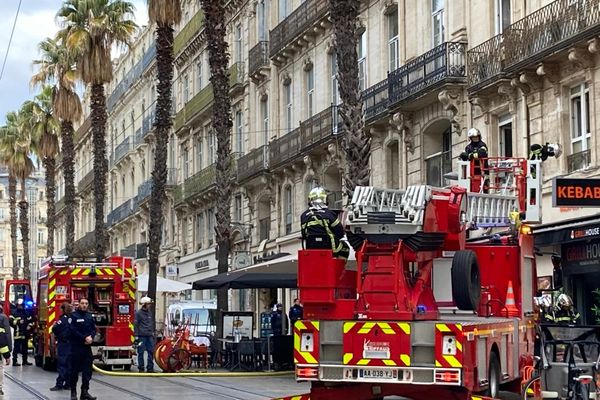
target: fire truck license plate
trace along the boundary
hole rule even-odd
[[[396,380],[398,376],[397,374],[397,370],[373,369],[359,369],[359,377],[367,379],[391,379]]]

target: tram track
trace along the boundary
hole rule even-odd
[[[10,373],[5,371],[4,372],[4,376],[9,380],[15,383],[21,388],[33,396],[37,399],[42,400],[51,400],[50,398],[44,395],[32,386],[19,379]]]
[[[155,400],[155,398],[149,397],[138,393],[113,384],[97,378],[92,378],[91,380],[96,383],[103,385],[110,388],[129,395],[141,400]]]
[[[190,377],[184,379],[189,380],[193,380],[205,384],[223,388],[240,393],[239,395],[228,394],[193,385],[183,382],[170,380],[174,378],[154,378],[156,379],[183,387],[192,390],[204,393],[208,395],[218,396],[218,398],[221,398],[233,400],[248,400],[248,395],[250,395],[265,398],[269,398],[263,394],[253,392],[240,389],[233,388],[230,386],[215,383],[195,378]],[[244,397],[237,397],[242,396]]]

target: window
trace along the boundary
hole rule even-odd
[[[235,62],[243,62],[243,57],[242,50],[243,52],[242,32],[242,28],[241,24],[237,24],[235,28]]]
[[[284,86],[285,97],[286,111],[286,128],[287,132],[290,132],[292,128],[292,110],[293,106],[292,101],[292,88],[291,83],[289,84]]]
[[[189,78],[187,74],[185,74],[183,80],[183,102],[184,104],[188,102],[189,98]]]
[[[124,199],[126,195],[126,187],[125,178],[123,175],[121,178],[121,185],[122,189],[121,193],[122,195]],[[121,204],[121,202],[117,202],[120,204]]]
[[[264,41],[268,40],[267,37],[267,31],[266,27],[267,13],[266,4],[267,0],[260,0],[257,4],[257,24],[258,34],[257,36],[259,41]]]
[[[511,11],[510,0],[496,0],[496,34],[499,34],[511,24]]]
[[[340,99],[338,83],[337,72],[337,57],[335,52],[333,52],[330,58],[331,80],[331,103],[334,105],[338,105],[341,103]]]
[[[365,90],[367,83],[367,68],[366,64],[367,48],[367,42],[366,31],[361,34],[361,36],[358,42],[358,47],[357,52],[358,56],[359,80],[359,86],[361,90]]]
[[[236,148],[237,152],[242,153],[244,153],[243,142],[244,142],[243,133],[243,115],[241,111],[237,111],[235,115],[236,137]]]
[[[182,160],[183,164],[183,169],[184,179],[186,179],[190,176],[189,161],[189,156],[187,146],[184,146],[182,150],[182,154],[183,158]]]
[[[208,165],[210,165],[214,163],[215,159],[215,137],[214,132],[210,127],[206,127],[207,131],[208,151]]]
[[[239,194],[235,196],[234,201],[234,221],[237,222],[242,222],[242,196],[243,195]]]
[[[134,135],[135,131],[135,113],[133,109],[132,110],[130,114],[131,128],[131,134]]]
[[[427,137],[431,140],[432,138],[434,141],[429,148],[434,151],[439,150],[425,158],[426,178],[426,184],[438,187],[442,187],[446,185],[446,180],[444,177],[445,174],[452,171],[452,154],[451,129],[449,126],[440,136],[439,132],[433,132]]]
[[[201,59],[197,62],[196,69],[197,91],[198,91],[202,90],[203,86],[203,65],[202,58],[199,58]]]
[[[260,103],[262,119],[263,138],[265,146],[267,143],[268,145],[269,139],[269,116],[268,103],[267,99],[263,99]]]
[[[4,238],[5,230],[2,228],[0,228],[0,241],[2,241],[6,238]]]
[[[283,21],[290,14],[292,6],[291,1],[293,0],[279,0],[279,22]]]
[[[393,71],[397,69],[399,65],[399,50],[398,27],[398,8],[396,7],[392,13],[386,15],[388,31],[388,71]]]
[[[42,231],[38,231],[38,242],[37,240],[38,245],[43,245],[44,243],[44,232]]]
[[[432,43],[433,47],[437,46],[443,43],[444,39],[444,28],[443,24],[444,12],[444,0],[432,0],[432,34],[433,32]]]
[[[569,172],[589,167],[590,157],[589,153],[591,136],[590,125],[590,103],[589,88],[587,83],[583,83],[571,88],[570,93],[571,138],[572,155],[569,158]]]
[[[18,255],[17,258],[17,262],[18,268],[23,268],[23,256]]]
[[[510,114],[499,116],[499,123],[498,121],[499,131],[499,157],[513,157],[512,136],[512,118]]]
[[[285,234],[287,235],[292,232],[293,216],[293,208],[292,187],[289,185],[284,188],[284,202],[285,224]]]
[[[307,113],[308,111],[307,117],[312,117],[314,113],[314,105],[313,107],[314,99],[314,69],[312,68],[306,72],[306,76],[307,98]]]
[[[203,142],[201,137],[196,138],[196,145],[195,143],[196,149],[196,168],[199,172],[203,167]]]
[[[4,208],[0,208],[0,220],[3,220],[5,217],[5,210]]]
[[[202,212],[203,213],[198,213],[196,216],[196,244],[197,250],[201,249],[203,247],[204,237],[204,231],[205,227],[204,218],[204,213]]]
[[[214,222],[215,215],[214,214],[214,210],[211,208],[207,210],[207,216],[206,216],[208,224],[207,231],[207,235],[209,239],[208,242],[210,247],[213,244],[215,235]]]

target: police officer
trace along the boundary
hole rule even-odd
[[[65,302],[61,304],[62,315],[58,321],[53,325],[52,330],[58,344],[57,347],[57,353],[58,363],[57,367],[58,371],[58,375],[55,386],[49,389],[52,391],[57,391],[69,388],[70,386],[71,373],[69,360],[70,356],[70,332],[71,316],[73,309],[71,303]]]
[[[307,249],[331,249],[335,257],[347,259],[349,254],[349,246],[342,240],[344,236],[344,231],[341,223],[336,213],[328,209],[327,202],[327,194],[325,189],[321,187],[316,187],[310,191],[308,199],[309,208],[301,214],[301,228],[303,240],[305,241]]]
[[[21,298],[16,301],[16,308],[11,316],[10,322],[14,330],[13,361],[13,366],[20,366],[17,359],[18,354],[22,354],[23,365],[33,365],[27,361],[28,353],[28,342],[31,337],[31,332],[33,328],[33,318],[24,308],[24,300]]]
[[[96,400],[96,397],[91,396],[88,391],[90,382],[92,375],[92,365],[93,359],[91,347],[93,339],[96,334],[96,327],[92,315],[88,311],[89,303],[87,299],[81,298],[78,307],[71,315],[70,333],[71,355],[70,359],[71,365],[71,400],[77,400],[77,392],[76,388],[79,372],[82,372],[81,400]]]
[[[290,321],[290,332],[294,331],[293,330],[293,327],[296,321],[304,319],[303,318],[303,307],[300,302],[301,301],[297,298],[296,298],[293,305],[290,309],[288,313]]]

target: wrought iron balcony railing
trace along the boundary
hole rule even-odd
[[[280,166],[300,155],[301,149],[300,128],[296,128],[290,132],[271,142],[269,148],[269,167],[274,168]]]
[[[427,184],[436,187],[442,187],[446,185],[444,174],[448,173],[452,171],[452,151],[445,151],[432,156],[425,158],[426,178]]]
[[[397,103],[409,100],[415,98],[447,81],[462,82],[466,80],[466,43],[458,42],[445,42],[411,61],[392,72],[388,75],[389,95],[389,106],[392,107]]]
[[[370,87],[363,91],[362,96],[365,112],[365,120],[369,121],[382,114],[388,111],[388,95],[389,97],[388,78]]]
[[[150,46],[146,51],[143,56],[142,61],[142,70],[145,71],[152,63],[155,60],[156,56],[156,46],[155,42],[152,42]]]
[[[567,157],[568,171],[569,173],[588,168],[591,164],[591,150],[590,149],[572,154]]]
[[[467,54],[469,68],[468,79],[469,90],[476,90],[486,85],[490,82],[499,78],[503,74],[504,64],[504,58],[502,48],[502,43],[503,39],[502,35],[498,35],[469,50]]]
[[[199,10],[192,18],[174,38],[173,47],[173,52],[176,57],[192,40],[200,31],[204,23],[204,16],[202,10]]]
[[[287,17],[272,30],[270,32],[270,49],[269,53],[271,58],[275,56],[290,43],[294,43],[301,35],[327,15],[328,11],[328,0],[306,0]]]
[[[248,58],[249,60],[249,74],[253,75],[257,72],[262,68],[269,66],[269,41],[259,41],[249,52]]]
[[[96,242],[95,237],[95,232],[93,231],[85,234],[85,235],[74,242],[74,251],[75,255],[80,256],[92,255],[95,251]]]
[[[80,193],[85,191],[92,183],[94,179],[94,172],[92,168],[80,181],[79,181],[77,186],[78,190]]]
[[[238,161],[237,166],[238,168],[237,173],[238,183],[243,183],[263,172],[267,172],[269,167],[269,145],[263,145],[242,156]]]
[[[137,201],[134,208],[137,209],[142,203],[150,198],[153,186],[153,179],[151,178],[138,186],[137,195],[136,197]],[[176,186],[177,182],[177,168],[167,168],[167,177],[166,186],[167,188],[171,187]]]
[[[245,81],[244,64],[243,62],[236,62],[229,68],[230,76],[229,82],[230,82],[231,91],[242,88]]]
[[[65,206],[65,198],[63,195],[59,200],[55,202],[55,212],[58,213],[64,210]]]
[[[153,131],[154,127],[154,125],[153,127],[155,116],[156,110],[153,106],[144,118],[143,117],[142,130],[142,135],[141,139],[144,139],[149,134]]]
[[[73,137],[74,143],[75,145],[80,142],[84,135],[85,136],[91,128],[91,118],[92,117],[88,116],[75,132]]]
[[[121,160],[132,148],[130,137],[128,136],[116,147],[113,155],[111,158],[111,167],[113,166]]]
[[[557,0],[543,7],[511,25],[503,32],[505,49],[504,56],[507,71],[513,71],[529,65],[535,65],[549,55],[572,46],[577,42],[595,37],[600,33],[600,2],[596,0]]]
[[[187,199],[198,193],[202,193],[206,191],[216,184],[216,163],[214,163],[209,166],[203,169],[189,178],[185,180],[184,185],[184,199]]]
[[[137,200],[138,199],[134,198],[126,201],[119,206],[108,214],[107,221],[107,226],[112,226],[118,223],[133,214],[134,209],[134,205]]]
[[[338,132],[341,119],[338,114],[338,106],[332,106],[300,123],[300,134],[301,150],[304,152],[324,142],[333,138],[334,133]]]

